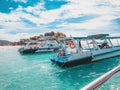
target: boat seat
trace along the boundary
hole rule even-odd
[[[101,43],[103,44],[98,46],[101,48],[101,49],[105,47],[107,44],[107,42],[103,42],[105,43]]]

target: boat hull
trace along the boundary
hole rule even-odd
[[[64,62],[60,62],[53,59],[51,59],[52,62],[58,65],[63,68],[66,67],[71,67],[79,65],[91,63],[92,57],[88,57],[86,58],[75,60],[68,61]]]
[[[120,47],[118,48],[113,49],[115,48],[112,49],[107,49],[109,50],[103,53],[95,54],[93,56],[92,62],[97,61],[98,61],[110,58],[118,56],[120,56]],[[97,52],[92,52],[95,53]]]
[[[24,54],[31,53],[36,53],[34,52],[38,50],[36,49],[26,49],[20,48],[18,51],[23,54],[26,53]]]
[[[18,51],[23,54],[36,53],[44,53],[51,52],[55,52],[60,48],[41,48],[35,49],[37,48],[33,49],[28,49],[20,48]]]
[[[110,58],[117,57],[115,56],[120,56],[120,47],[116,48],[106,50],[102,50],[97,53],[98,52],[91,52],[94,54],[92,55],[91,56],[78,59],[73,59],[66,61],[68,60],[61,62],[62,61],[58,58],[60,57],[58,57],[51,59],[51,61],[57,64],[62,67],[71,67],[79,65],[91,63],[96,62]],[[81,56],[80,54],[79,56]]]

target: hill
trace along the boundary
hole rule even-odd
[[[24,39],[20,39],[20,41],[16,42],[12,42],[11,45],[14,46],[19,45],[23,45],[24,43],[24,42],[32,40],[39,40],[43,38],[47,38],[48,40],[53,39],[57,41],[58,41],[59,38],[63,38],[67,36],[65,34],[61,32],[57,32],[51,31],[52,32],[47,32],[43,34],[41,34],[37,36],[29,37],[25,39],[24,37]]]
[[[0,40],[0,46],[9,45],[11,44],[11,42],[6,40]]]

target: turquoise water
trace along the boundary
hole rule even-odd
[[[105,83],[103,84],[105,85],[101,86],[100,90],[120,90],[120,72],[118,73],[111,78]]]
[[[70,68],[63,69],[59,67],[56,65],[52,64],[49,58],[53,55],[55,54],[53,53],[36,54],[32,54],[22,55],[18,53],[18,47],[0,47],[0,90],[78,90],[87,84],[111,69],[120,64],[120,57],[111,58],[106,60],[95,63],[84,65],[82,65]],[[113,82],[112,84],[114,87],[114,89],[112,90],[117,90],[117,87],[118,89],[120,85]],[[109,87],[109,83],[107,83],[103,86],[102,86],[100,90],[107,90],[106,87]],[[117,80],[116,78],[112,78],[115,79],[119,84],[120,78],[120,72],[117,76]],[[113,81],[112,79],[111,83]]]

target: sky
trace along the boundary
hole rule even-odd
[[[0,0],[0,40],[18,41],[23,38],[28,38],[32,36],[43,34],[46,32],[54,31],[55,32],[62,32],[66,34],[68,36],[72,35],[73,36],[85,36],[93,34],[98,34],[102,33],[106,34],[107,33],[111,35],[112,36],[120,36],[120,0]]]

